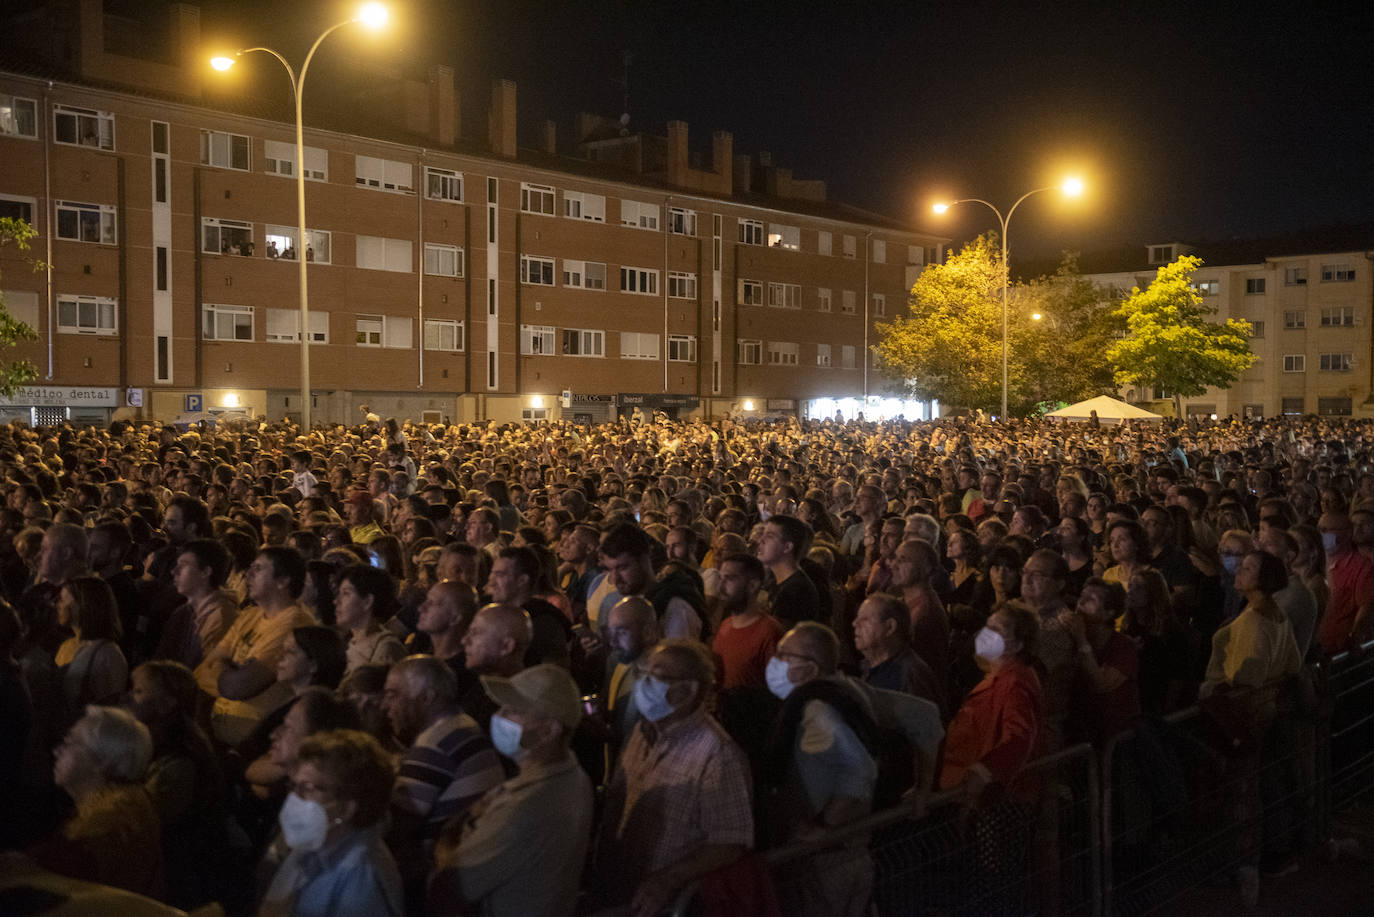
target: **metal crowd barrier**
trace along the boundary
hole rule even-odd
[[[1258,742],[1245,747],[1197,705],[1156,721],[1143,720],[1111,739],[1099,754],[1085,743],[1031,763],[1025,772],[1039,788],[1037,803],[984,805],[970,818],[952,793],[934,794],[921,814],[907,803],[862,819],[815,840],[762,851],[784,914],[825,913],[836,898],[868,892],[877,915],[1134,915],[1158,912],[1201,884],[1228,881],[1234,869],[1307,852],[1330,837],[1331,816],[1360,802],[1374,787],[1374,643],[1306,668],[1304,676],[1269,693],[1273,715]],[[669,914],[680,917],[699,912],[698,889],[692,885],[678,898]]]

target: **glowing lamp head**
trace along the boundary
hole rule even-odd
[[[746,399],[742,404],[743,410],[748,411],[753,411],[755,407],[754,402]]]
[[[357,20],[366,26],[375,29],[384,26],[388,20],[389,16],[388,10],[382,3],[372,2],[364,5],[359,11]]]
[[[218,71],[227,71],[234,65],[235,61],[234,57],[221,56],[211,58],[210,63],[213,68]]]
[[[933,211],[937,214],[944,214],[949,208],[949,204],[941,202],[933,205]]]
[[[1075,197],[1082,195],[1084,188],[1084,184],[1081,179],[1074,177],[1065,180],[1061,186],[1061,190],[1066,196]]]
[[[1032,321],[1041,321],[1043,317],[1042,313],[1035,312],[1031,314]]]

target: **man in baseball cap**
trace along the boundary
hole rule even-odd
[[[351,492],[345,500],[345,508],[350,527],[350,536],[353,543],[366,545],[386,534],[376,521],[374,502],[369,492],[360,488]]]
[[[431,904],[437,913],[461,901],[473,912],[494,915],[573,915],[592,822],[593,798],[591,782],[570,751],[570,742],[582,715],[579,690],[566,669],[548,663],[522,670],[510,678],[482,676],[483,689],[500,708],[491,721],[491,739],[497,750],[516,764],[520,773],[487,793],[464,817],[449,823],[439,841],[435,853],[438,870],[431,883]]]

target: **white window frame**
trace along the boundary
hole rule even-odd
[[[56,201],[55,206],[55,234],[58,239],[93,244],[118,245],[117,208],[111,205],[66,201]],[[76,235],[63,234],[63,213],[76,216]],[[93,226],[99,238],[86,238],[86,230]],[[94,216],[94,223],[89,222]]]
[[[37,139],[38,104],[36,99],[7,94],[0,94],[0,135],[32,139]],[[27,112],[27,117],[21,116],[21,110]],[[23,130],[26,125],[28,130]]]
[[[431,166],[424,166],[425,194],[427,199],[451,202],[463,202],[463,173]]]
[[[857,314],[857,301],[856,292],[852,290],[843,290],[842,294],[841,313],[849,315]]]
[[[202,307],[202,339],[206,341],[225,342],[254,342],[254,307],[213,303],[204,303]],[[222,335],[222,331],[226,330],[225,325],[229,333]]]
[[[765,302],[765,286],[762,281],[740,278],[737,282],[737,304],[748,306],[762,306]]]
[[[270,260],[296,261],[296,254],[286,254],[299,251],[296,242],[298,232],[297,227],[266,224],[264,228],[264,256]],[[308,263],[332,264],[332,233],[323,230],[306,229],[306,247],[309,252]],[[272,243],[277,240],[283,240],[290,244],[284,247],[279,246],[275,259],[272,254]]]
[[[886,245],[885,240],[876,239],[872,239],[870,243],[871,262],[878,264],[886,264]]]
[[[1305,372],[1305,354],[1285,354],[1283,357],[1283,372],[1288,373],[1301,373]]]
[[[394,349],[412,349],[412,325],[409,317],[380,314],[364,314],[360,313],[355,315],[355,344],[360,347]],[[359,335],[365,339],[359,340]]]
[[[644,230],[657,231],[660,225],[661,212],[659,205],[626,199],[621,199],[621,225]]]
[[[361,269],[376,270],[403,273],[410,273],[414,271],[413,254],[413,244],[410,240],[358,235],[356,239],[356,266]]]
[[[738,365],[761,365],[763,358],[763,341],[758,339],[740,339],[738,343],[737,358]]]
[[[742,244],[763,246],[764,242],[764,227],[762,221],[740,218],[738,222],[738,242]]]
[[[696,363],[698,358],[697,337],[692,335],[669,334],[668,339],[667,358],[668,362],[677,362]]]
[[[576,289],[599,290],[605,290],[606,272],[606,264],[601,262],[592,262],[568,259],[563,260],[562,282],[564,287]]]
[[[554,326],[530,325],[522,325],[520,329],[520,354],[528,356],[552,356],[557,354],[555,330]]]
[[[917,245],[907,245],[907,264],[910,266],[923,266],[925,263],[925,247]]]
[[[568,218],[601,223],[605,223],[606,198],[602,195],[585,192],[564,191],[563,215]]]
[[[1251,277],[1245,279],[1245,295],[1263,295],[1266,291],[1266,278],[1262,277]]]
[[[1218,295],[1220,291],[1220,281],[1216,279],[1209,279],[1211,280],[1199,281],[1196,285],[1196,290],[1199,295],[1204,296],[1211,296]]]
[[[565,356],[572,356],[586,358],[605,358],[605,331],[596,329],[564,328],[561,333],[561,354]]]
[[[361,347],[378,348],[382,347],[385,324],[383,315],[378,314],[356,314],[355,319],[355,345]]]
[[[832,290],[829,288],[821,288],[817,287],[818,310],[829,314],[832,310]]]
[[[696,211],[677,207],[668,207],[668,231],[672,234],[676,234],[696,237],[698,228],[698,215]]]
[[[800,227],[780,224],[770,224],[767,242],[769,248],[780,248],[785,250],[800,251]]]
[[[26,324],[31,328],[36,330],[40,323],[40,314],[39,309],[40,295],[37,291],[29,290],[3,290],[3,297],[5,309],[11,317]]]
[[[21,211],[16,218],[22,220],[37,229],[39,224],[38,198],[0,193],[0,202],[10,203],[20,205],[21,210],[27,210],[27,215]]]
[[[817,352],[816,365],[819,367],[828,368],[832,367],[832,348],[830,344],[826,343],[819,343],[817,346]]]
[[[556,286],[557,282],[556,260],[554,258],[534,255],[521,255],[520,260],[520,280],[522,284],[531,285]]]
[[[825,256],[829,256],[833,255],[833,234],[829,231],[820,230],[817,234],[818,250],[818,254]]]
[[[1321,308],[1320,317],[1320,327],[1354,327],[1355,322],[1354,308],[1349,306]]]
[[[852,369],[856,368],[857,358],[856,348],[852,345],[842,345],[842,352],[841,367],[847,369]]]
[[[873,315],[877,317],[886,317],[887,313],[886,306],[886,296],[882,293],[872,293],[872,305]]]
[[[463,352],[465,348],[465,322],[456,320],[446,320],[426,319],[424,323],[423,346],[424,350],[442,352]]]
[[[1348,262],[1321,264],[1321,279],[1322,283],[1331,282],[1347,282],[1354,281],[1356,272],[1354,266]]]
[[[424,243],[424,271],[426,275],[459,278],[464,277],[465,263],[465,250],[457,245],[435,243]]]
[[[63,145],[91,147],[111,151],[115,149],[115,117],[114,113],[63,105],[54,105],[53,142]],[[64,131],[61,125],[67,119],[72,121],[70,134],[77,139],[69,140],[60,139]],[[90,134],[82,131],[83,121],[94,121],[94,142],[87,142]]]
[[[694,273],[670,271],[667,278],[668,286],[668,297],[673,298],[691,300],[697,299],[698,291],[698,275]]]
[[[1306,309],[1292,309],[1290,310],[1284,310],[1282,315],[1283,321],[1283,327],[1287,330],[1298,330],[1306,328]]]
[[[118,300],[113,298],[84,295],[68,295],[58,294],[56,305],[56,329],[58,333],[112,336],[118,334]],[[64,306],[73,308],[75,321],[63,321]],[[83,307],[90,307],[90,315],[94,322],[82,318]]]
[[[392,160],[358,154],[355,158],[355,186],[396,194],[411,194],[415,193],[414,182],[414,164],[399,160]]]
[[[796,284],[777,282],[769,282],[767,289],[767,306],[775,308],[800,309],[800,285]]]
[[[631,266],[620,266],[620,292],[634,295],[657,296],[659,291],[659,271],[655,269],[643,268]]]
[[[1285,268],[1285,285],[1293,286],[1296,285],[1306,285],[1308,282],[1308,268],[1304,265],[1289,266]]]
[[[1319,354],[1319,372],[1350,372],[1353,364],[1353,352],[1328,352]]]
[[[294,142],[287,142],[264,139],[264,171],[269,174],[287,177],[295,177],[296,146]],[[321,148],[304,146],[305,166],[304,176],[308,181],[328,181],[328,150]]]
[[[265,320],[265,341],[275,343],[299,343],[300,311],[296,308],[285,309],[267,308]],[[324,344],[329,343],[329,326],[330,312],[313,308],[309,313],[309,317],[311,329],[310,338],[311,343]]]
[[[556,189],[551,186],[538,185],[522,182],[520,186],[521,206],[522,212],[546,216],[553,216],[557,213],[556,204]]]
[[[200,135],[201,148],[200,157],[201,164],[212,167],[238,171],[251,171],[251,162],[252,138],[248,136],[224,131],[201,130]]]
[[[246,257],[253,255],[254,241],[253,224],[249,222],[207,217],[202,217],[202,229],[201,252],[209,254]],[[246,234],[246,239],[239,239],[240,251],[237,256],[227,250],[224,235],[226,230]],[[214,230],[215,244],[213,248],[208,245],[210,230]],[[245,241],[249,247],[249,251],[243,251],[242,246]]]
[[[769,341],[767,347],[768,365],[773,366],[797,366],[799,361],[799,345],[791,342]]]
[[[632,332],[623,331],[619,333],[620,339],[620,354],[622,359],[647,360],[659,360],[659,344],[660,336],[656,333]]]
[[[854,260],[857,256],[857,237],[846,233],[843,237],[843,257]]]

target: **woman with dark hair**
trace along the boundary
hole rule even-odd
[[[1134,573],[1148,566],[1151,553],[1148,537],[1142,525],[1137,521],[1119,518],[1108,527],[1106,542],[1113,564],[1100,574],[1105,581],[1119,584],[1129,592]]]
[[[503,533],[514,533],[521,524],[520,511],[512,503],[506,481],[501,478],[491,478],[483,486],[484,493],[494,501],[496,510],[499,520],[499,530]]]
[[[80,576],[69,581],[60,589],[57,607],[58,625],[72,631],[73,635],[59,646],[54,661],[61,674],[62,688],[67,707],[67,722],[72,722],[87,705],[115,702],[124,692],[128,677],[128,664],[118,644],[121,634],[121,626],[115,599],[110,587],[97,576]]]
[[[1199,693],[1205,698],[1223,685],[1234,687],[1265,687],[1295,673],[1301,666],[1301,656],[1290,622],[1272,599],[1273,595],[1287,586],[1288,574],[1281,560],[1263,551],[1250,551],[1243,559],[1235,576],[1235,587],[1246,596],[1246,605],[1236,618],[1220,627],[1214,635],[1205,679]]]
[[[345,569],[341,575],[336,598],[336,615],[338,627],[349,632],[346,673],[364,664],[390,664],[406,656],[407,652],[401,640],[383,625],[395,612],[397,601],[396,581],[387,572],[363,565],[356,565]]]
[[[1063,594],[1070,601],[1080,593],[1084,585],[1093,574],[1093,553],[1091,541],[1092,534],[1089,524],[1081,518],[1072,516],[1064,516],[1056,528],[1055,532],[1060,552],[1064,558],[1069,571],[1064,584]]]
[[[1317,602],[1317,620],[1320,621],[1324,615],[1331,593],[1328,577],[1327,559],[1321,532],[1313,525],[1301,524],[1290,529],[1290,534],[1298,541],[1299,551],[1298,556],[1293,565],[1293,571],[1312,592]]]
[[[1121,632],[1136,640],[1139,646],[1141,707],[1145,715],[1162,716],[1187,706],[1192,700],[1197,681],[1195,664],[1198,654],[1188,628],[1177,616],[1168,586],[1162,574],[1151,567],[1142,567],[1134,573],[1127,592],[1126,609],[1120,625]]]
[[[983,578],[981,570],[982,558],[982,551],[976,535],[970,529],[958,528],[949,533],[945,556],[952,562],[953,566],[950,576],[952,591],[945,601],[946,607],[970,604]]]
[[[336,626],[335,613],[334,580],[336,569],[332,564],[323,560],[308,561],[305,584],[301,597],[301,603],[314,614],[315,618],[328,628]]]
[[[820,542],[834,549],[838,547],[841,537],[836,528],[833,518],[820,500],[813,497],[807,497],[802,500],[798,509],[798,516],[812,528],[815,542]]]
[[[1106,538],[1107,516],[1107,510],[1112,501],[1106,494],[1100,491],[1096,491],[1089,494],[1086,504],[1085,517],[1090,529],[1090,541],[1094,550],[1101,546]]]
[[[382,535],[366,545],[366,550],[370,555],[370,563],[393,577],[399,578],[404,575],[405,561],[405,550],[400,540],[392,535]]]

